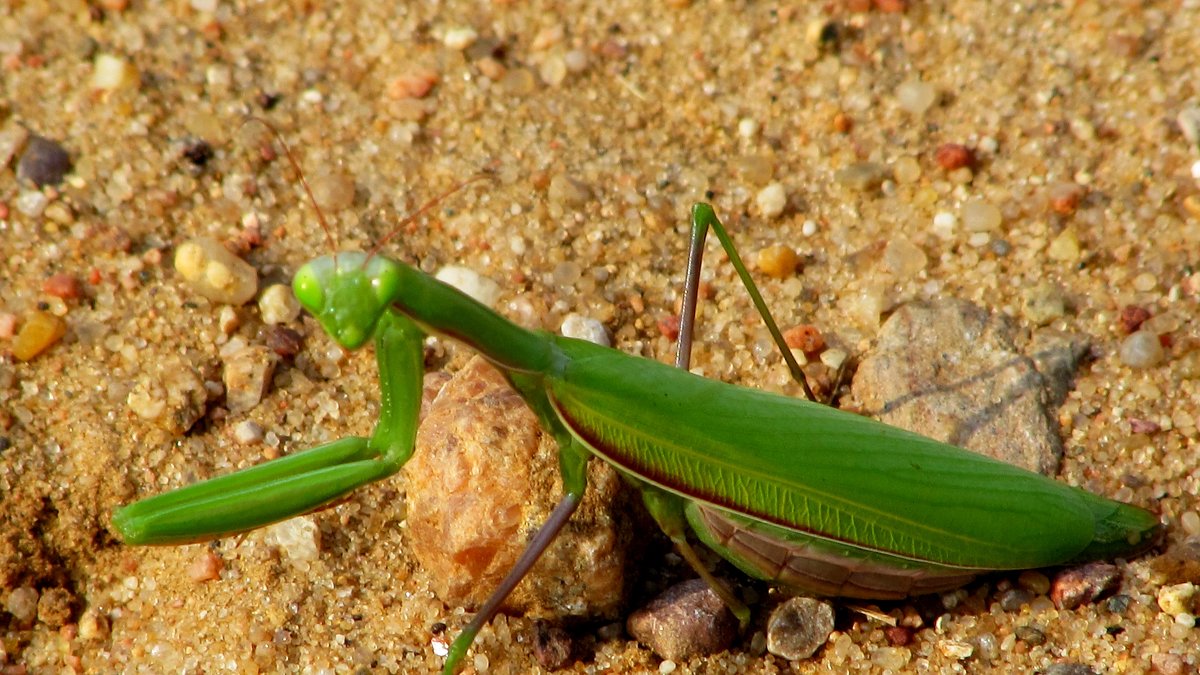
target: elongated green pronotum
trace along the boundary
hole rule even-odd
[[[884,599],[951,589],[986,571],[1034,568],[1134,554],[1153,544],[1161,528],[1157,518],[1145,510],[1101,497],[1010,465],[827,406],[701,378],[686,371],[581,341],[520,328],[477,302],[406,264],[357,251],[314,259],[293,278],[296,296],[338,343],[353,350],[374,338],[381,389],[381,416],[371,438],[351,437],[129,505],[114,512],[113,525],[128,544],[164,544],[198,541],[248,530],[320,508],[361,486],[396,473],[412,454],[423,376],[422,344],[429,333],[461,341],[497,365],[558,442],[565,495],[509,575],[451,647],[444,670],[452,673],[479,631],[574,512],[586,488],[585,464],[592,455],[610,463],[639,488],[653,516],[693,566],[745,622],[749,611],[721,585],[714,583],[687,543],[686,530],[750,575],[821,595]],[[700,256],[707,230],[715,231],[792,369],[804,381],[761,297],[710,205],[698,203],[693,210],[692,253],[677,366],[688,362]]]

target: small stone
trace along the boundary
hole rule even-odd
[[[68,153],[58,142],[38,135],[30,135],[17,165],[17,179],[24,181],[30,181],[40,188],[49,185],[58,185],[71,168],[71,161]]]
[[[294,358],[301,350],[303,346],[303,336],[298,332],[290,328],[276,325],[271,327],[266,331],[264,339],[267,348],[277,355],[285,359]]]
[[[773,182],[760,190],[756,196],[756,204],[763,217],[769,219],[774,218],[782,214],[787,204],[787,197],[786,192],[782,184],[777,182]]]
[[[954,143],[946,143],[939,146],[935,151],[935,160],[942,169],[949,171],[973,166],[975,159],[972,150],[965,145]]]
[[[1182,110],[1178,113],[1176,120],[1184,137],[1200,150],[1200,107],[1190,107]]]
[[[793,327],[783,333],[784,341],[790,349],[797,349],[807,354],[820,352],[825,346],[825,340],[817,326],[805,324]]]
[[[21,213],[32,218],[38,218],[43,214],[50,202],[49,197],[42,192],[37,190],[27,190],[21,192],[15,201],[15,207]]]
[[[107,616],[95,607],[88,607],[82,613],[78,622],[79,638],[85,641],[103,641],[107,639],[110,633],[110,624]]]
[[[1036,595],[1044,595],[1049,592],[1050,586],[1050,579],[1044,574],[1035,570],[1027,570],[1020,573],[1017,582],[1019,586]]]
[[[242,323],[237,311],[232,307],[228,305],[223,305],[218,315],[218,325],[224,335],[232,335]]]
[[[851,165],[836,172],[835,181],[846,188],[860,192],[864,192],[877,189],[888,176],[889,172],[886,166],[872,162],[859,162]]]
[[[1076,568],[1065,570],[1056,575],[1049,596],[1058,609],[1074,609],[1084,604],[1091,603],[1111,592],[1117,587],[1120,581],[1120,572],[1116,566],[1108,563],[1095,562]]]
[[[1128,335],[1137,331],[1147,320],[1151,318],[1151,313],[1143,307],[1134,305],[1127,305],[1121,309],[1117,322],[1117,327],[1123,334]]]
[[[37,617],[38,597],[38,591],[30,586],[22,586],[12,590],[6,599],[4,607],[14,618],[20,626],[31,627]]]
[[[961,210],[962,221],[965,229],[970,232],[989,232],[999,229],[1002,222],[1002,215],[1000,209],[991,203],[980,199],[973,199],[964,203]]]
[[[437,71],[430,68],[417,67],[392,79],[386,86],[386,94],[393,99],[418,99],[426,97],[437,83],[440,77]]]
[[[1022,317],[1028,322],[1039,326],[1046,325],[1057,319],[1062,318],[1066,313],[1066,300],[1061,290],[1053,283],[1045,281],[1026,289],[1022,293]]]
[[[827,641],[834,628],[834,614],[832,604],[826,601],[807,597],[793,597],[784,602],[772,612],[767,624],[767,651],[790,661],[796,661],[809,658]]]
[[[647,646],[661,658],[679,662],[695,656],[711,654],[727,649],[736,637],[738,628],[737,620],[714,591],[702,579],[691,579],[668,589],[644,607],[633,612],[627,620],[626,627],[631,636]]]
[[[897,103],[901,109],[918,116],[924,115],[929,108],[937,101],[938,95],[934,86],[914,79],[901,83],[896,91]]]
[[[552,204],[556,204],[561,207],[572,208],[578,208],[586,204],[591,197],[591,190],[587,185],[563,174],[556,174],[550,179],[547,195]]]
[[[920,179],[922,172],[920,164],[915,157],[905,155],[899,158],[893,163],[893,174],[897,182],[903,184],[911,184],[915,183]]]
[[[501,291],[499,284],[484,276],[468,268],[456,265],[447,265],[439,270],[435,275],[436,279],[455,288],[488,307],[494,307],[500,295]]]
[[[903,236],[898,236],[890,239],[883,253],[883,261],[886,268],[899,279],[910,279],[925,269],[928,262],[928,258],[922,249]]]
[[[233,434],[234,440],[240,444],[245,445],[261,442],[264,436],[264,430],[261,425],[251,420],[244,420],[236,425],[233,430]]]
[[[799,264],[799,257],[793,249],[781,244],[776,244],[765,247],[758,252],[756,259],[757,268],[765,274],[775,279],[784,279],[794,275]]]
[[[199,237],[183,243],[177,250],[174,263],[175,268],[194,291],[211,300],[232,305],[242,305],[253,297],[257,289],[257,271],[250,265],[236,256],[214,239],[207,237]]]
[[[1017,639],[1022,641],[1031,646],[1040,646],[1046,642],[1046,636],[1044,631],[1032,626],[1025,625],[1014,628],[1014,634]]]
[[[557,670],[565,666],[572,656],[572,640],[568,633],[559,626],[551,624],[543,620],[537,619],[534,624],[534,634],[533,647],[535,657],[541,667],[550,671]]]
[[[774,162],[769,156],[758,154],[741,157],[737,163],[737,171],[743,180],[752,185],[766,185],[773,176],[775,167]],[[758,207],[762,210],[762,203]]]
[[[897,647],[904,647],[911,643],[913,636],[913,629],[906,626],[888,626],[884,628],[884,635],[890,645]]]
[[[1046,196],[1048,205],[1051,210],[1061,215],[1072,215],[1077,209],[1079,204],[1086,192],[1084,187],[1075,183],[1061,182],[1051,185],[1047,190]]]
[[[1194,612],[1197,592],[1197,586],[1190,582],[1161,587],[1157,594],[1157,602],[1162,611],[1173,616],[1181,614],[1189,614]]]
[[[974,646],[969,643],[955,640],[942,640],[938,642],[938,647],[942,654],[951,659],[962,660],[970,658],[974,653]]]
[[[170,432],[180,434],[186,432],[204,415],[210,392],[194,368],[176,359],[168,359],[163,363],[157,363],[153,372],[142,377],[128,393],[127,402],[129,409],[143,419],[156,421]]]
[[[566,316],[560,328],[561,335],[583,340],[607,347],[612,345],[604,326],[600,321],[573,313]]]
[[[78,278],[70,274],[62,273],[51,275],[43,284],[43,290],[46,294],[66,300],[73,300],[82,297],[83,288],[81,283]]]
[[[314,174],[310,180],[315,200],[325,210],[332,213],[350,208],[354,203],[356,192],[355,177],[348,171],[338,168],[327,168]]]
[[[287,323],[297,319],[302,308],[288,285],[280,284],[273,284],[263,291],[258,303],[261,315],[265,324],[272,325]]]
[[[1074,229],[1067,228],[1051,241],[1047,250],[1047,255],[1052,259],[1059,262],[1072,263],[1079,259],[1081,252],[1080,243]]]
[[[12,344],[12,354],[18,361],[29,361],[44,352],[60,340],[66,334],[67,324],[63,319],[48,312],[40,311],[35,311],[27,315]]]
[[[1019,611],[1024,606],[1031,604],[1035,596],[1025,589],[1015,588],[1010,588],[1000,594],[998,601],[1001,608],[1006,611],[1011,612]]]
[[[473,29],[469,27],[460,27],[447,30],[443,37],[443,43],[447,48],[458,51],[465,50],[474,44],[479,37],[477,32]]]
[[[279,548],[284,556],[294,563],[302,563],[314,561],[319,558],[321,542],[320,530],[311,516],[306,515],[292,518],[270,526],[265,529],[263,537],[265,543]]]
[[[125,58],[110,53],[99,53],[94,57],[92,75],[90,84],[93,89],[104,91],[112,91],[125,87],[136,86],[140,84],[139,74],[136,68]]]
[[[30,136],[29,131],[22,125],[10,122],[0,132],[0,170],[5,169],[16,155],[23,149]]]
[[[18,323],[16,315],[8,312],[0,312],[0,339],[11,339],[16,333],[16,328]]]
[[[957,226],[957,219],[952,213],[945,211],[937,212],[933,218],[932,231],[939,237],[943,239],[949,239],[953,237]]]
[[[225,563],[212,549],[205,547],[192,562],[188,569],[188,577],[195,584],[218,579]]]
[[[236,351],[224,359],[224,368],[223,379],[226,390],[226,405],[231,413],[247,412],[257,406],[269,387],[276,363],[276,356],[266,348],[261,346],[246,346]]]
[[[1157,333],[1142,329],[1135,332],[1128,336],[1121,344],[1119,350],[1119,357],[1122,363],[1133,368],[1148,368],[1156,366],[1164,360],[1165,354]]]

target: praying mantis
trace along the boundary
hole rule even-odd
[[[450,647],[443,673],[454,673],[477,634],[569,520],[587,488],[586,464],[593,456],[612,465],[639,490],[650,513],[681,555],[746,626],[750,610],[706,569],[688,540],[689,533],[751,576],[812,594],[868,599],[893,599],[954,589],[983,572],[1045,567],[1136,554],[1154,545],[1162,530],[1158,517],[1141,508],[1108,499],[995,460],[818,403],[713,207],[699,202],[694,207],[676,367],[579,340],[521,328],[457,290],[402,262],[363,252],[339,252],[305,263],[293,277],[294,295],[336,342],[349,351],[374,341],[380,389],[380,417],[371,437],[349,437],[118,508],[111,523],[127,545],[172,544],[201,541],[246,531],[328,506],[360,487],[395,474],[413,453],[422,388],[424,340],[430,333],[462,342],[496,365],[557,442],[564,495],[513,568]],[[808,401],[701,378],[688,371],[704,242],[709,230],[715,233]]]

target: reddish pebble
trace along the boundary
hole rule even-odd
[[[0,219],[5,219],[9,217],[10,211],[8,205],[4,202],[0,202]]]
[[[426,96],[438,81],[439,76],[436,71],[426,68],[418,68],[411,72],[398,76],[390,81],[387,86],[387,95],[393,99],[405,99],[409,98],[418,99]]]
[[[888,642],[892,646],[902,647],[908,645],[912,639],[912,629],[904,626],[892,626],[884,629],[884,634]]]
[[[973,151],[965,145],[954,143],[945,143],[938,147],[935,152],[935,159],[939,166],[948,171],[970,166],[974,164],[974,159]]]
[[[10,339],[16,334],[17,316],[10,313],[0,313],[0,338],[5,339]]]
[[[1118,318],[1118,326],[1123,334],[1128,335],[1137,331],[1145,321],[1149,319],[1151,315],[1149,311],[1142,307],[1133,305],[1123,307]]]
[[[78,279],[72,275],[64,273],[51,275],[43,284],[43,292],[52,296],[64,299],[78,299],[82,294],[82,285]]]
[[[853,120],[850,116],[843,112],[839,112],[834,116],[833,123],[833,128],[838,133],[845,134],[850,132],[853,128]]]
[[[906,0],[874,0],[875,7],[881,12],[886,13],[903,13],[906,9]]]
[[[824,338],[817,327],[807,324],[794,327],[784,332],[784,339],[789,348],[798,349],[807,354],[821,351],[825,346]]]
[[[100,272],[97,268],[93,268],[89,271],[88,278],[88,283],[92,285],[98,285],[102,280],[102,276]]]
[[[223,566],[223,562],[221,558],[211,550],[206,548],[192,563],[189,567],[188,574],[189,578],[194,582],[199,583],[218,579]]]
[[[660,319],[658,323],[658,328],[661,334],[673,342],[678,339],[680,332],[680,324],[681,320],[679,316],[674,314]]]
[[[1052,211],[1061,215],[1070,215],[1075,212],[1085,192],[1085,188],[1075,183],[1061,182],[1051,186],[1047,192],[1048,205]]]

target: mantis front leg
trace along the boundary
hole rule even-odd
[[[396,474],[413,452],[422,389],[424,332],[409,318],[390,310],[383,313],[376,327],[375,342],[381,391],[381,416],[371,437],[349,437],[230,474],[137,502],[114,512],[112,523],[125,542],[131,544],[175,544],[204,541],[250,530],[319,509],[338,500],[362,485]]]

